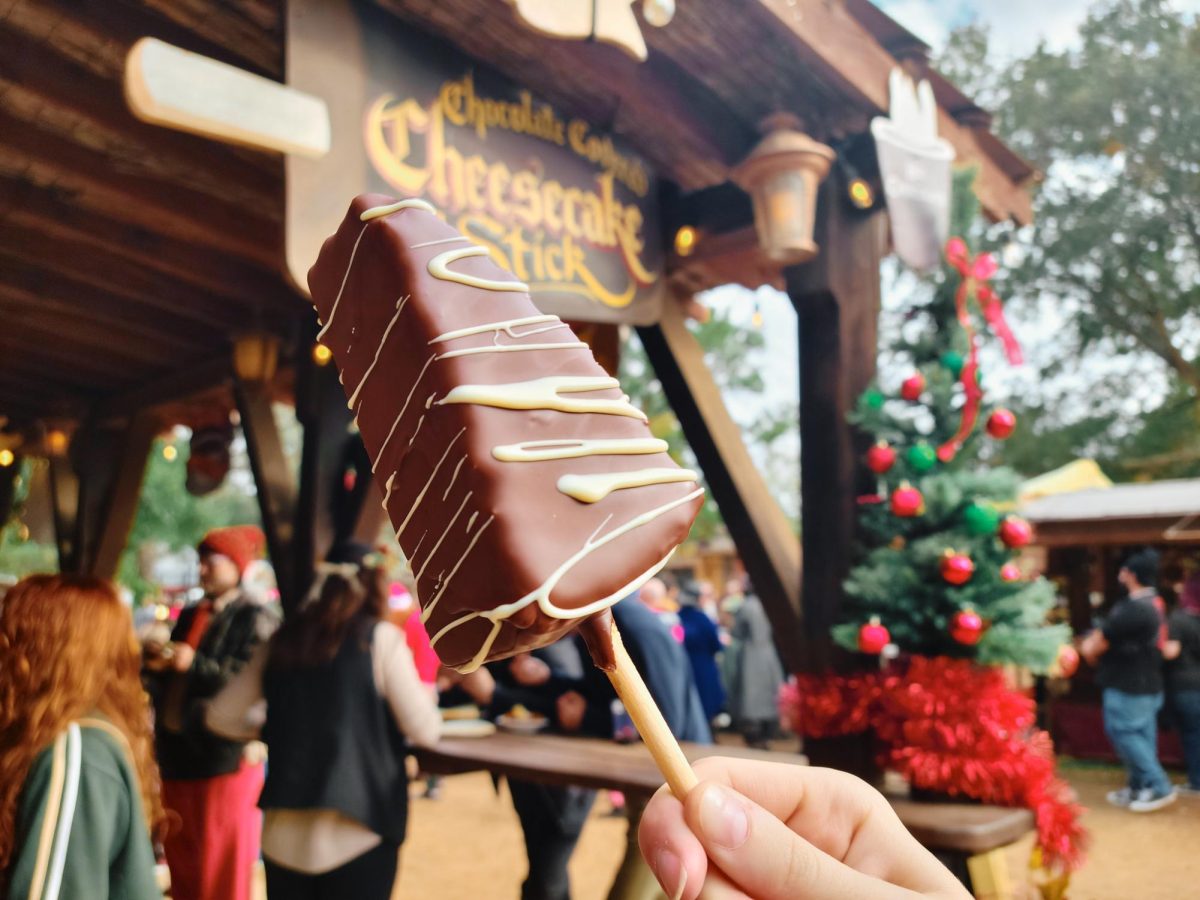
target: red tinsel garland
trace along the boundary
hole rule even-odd
[[[783,721],[797,733],[814,738],[842,736],[873,730],[880,743],[880,764],[898,771],[916,788],[969,797],[987,803],[1027,807],[1035,813],[1039,843],[1047,864],[1074,870],[1084,861],[1085,834],[1079,821],[1082,810],[1074,801],[1070,787],[1056,776],[1050,737],[1034,727],[1035,711],[1033,701],[1008,687],[1000,670],[977,666],[963,659],[912,657],[904,670],[849,675],[801,676],[782,688],[779,700]]]

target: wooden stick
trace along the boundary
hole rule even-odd
[[[614,622],[610,633],[616,667],[606,673],[648,749],[675,796],[682,802],[699,781],[625,648],[619,632]]]

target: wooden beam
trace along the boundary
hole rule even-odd
[[[234,15],[219,6],[208,4],[203,19],[192,28],[180,23],[172,13],[171,4],[164,4],[164,9],[156,9],[136,0],[37,0],[37,5],[60,21],[68,20],[125,48],[144,36],[152,36],[263,76],[282,79],[282,43],[276,32],[264,32],[261,38],[251,40],[249,35],[241,39],[236,38],[234,30],[222,22],[222,18]],[[219,35],[216,39],[208,37],[200,30]]]
[[[747,5],[747,13],[769,16],[773,27],[781,27],[792,38],[798,56],[822,78],[835,86],[857,106],[864,108],[871,115],[885,115],[889,109],[888,80],[891,70],[899,64],[841,4],[820,0],[758,0]],[[971,128],[960,125],[945,109],[938,108],[938,133],[954,146],[959,164],[975,164],[980,168],[974,191],[991,217],[999,220],[1013,219],[1023,225],[1032,222],[1032,200],[1024,186],[1014,183],[985,151]]]
[[[104,506],[95,525],[94,545],[89,562],[90,573],[99,577],[109,579],[114,578],[137,512],[148,456],[160,426],[152,412],[142,411],[132,417],[125,431],[113,479],[106,496]]]
[[[24,30],[47,26],[33,17],[24,18],[17,12],[0,19],[0,76],[55,107],[70,111],[97,130],[119,136],[126,142],[140,146],[147,157],[137,163],[148,168],[167,164],[194,171],[194,184],[218,197],[243,196],[255,203],[269,202],[272,192],[271,172],[278,172],[278,162],[272,164],[270,156],[261,159],[194,137],[161,129],[137,119],[127,106],[122,90],[121,69],[128,46],[114,47],[110,37],[80,29],[72,16],[62,20],[48,32]],[[88,48],[97,56],[111,51],[109,61],[93,60],[91,67],[78,60],[79,46],[71,42],[72,37],[92,45]],[[37,8],[40,4],[30,3],[25,8]]]
[[[637,329],[651,364],[697,458],[737,549],[771,620],[777,644],[788,666],[797,668],[801,662],[799,597],[801,573],[800,546],[788,521],[753,462],[704,359],[703,349],[687,329],[679,303],[668,299],[660,324]]]
[[[281,224],[262,214],[282,212],[274,203],[252,212],[188,187],[185,182],[128,170],[112,157],[58,133],[38,128],[36,122],[25,120],[0,109],[0,131],[5,157],[19,156],[16,166],[44,174],[46,178],[69,188],[88,192],[98,198],[108,198],[115,213],[130,207],[151,226],[267,266],[278,265]]]
[[[87,195],[72,195],[16,178],[0,176],[0,218],[52,241],[66,240],[77,246],[90,246],[106,254],[174,277],[219,296],[227,296],[248,303],[285,309],[296,299],[280,276],[277,267],[268,268],[244,262],[226,253],[122,220],[108,205],[89,205]]]
[[[1172,536],[1169,530],[1179,523],[1180,516],[1160,517],[1128,518],[1102,520],[1050,521],[1035,523],[1035,544],[1050,548],[1068,547],[1123,546],[1143,544],[1193,546],[1200,543],[1194,533]]]
[[[150,409],[230,381],[232,373],[227,347],[215,358],[182,369],[175,369],[148,382],[139,384],[128,391],[106,397],[95,403],[95,417],[100,421],[127,416],[140,409]]]
[[[293,547],[295,514],[297,507],[296,486],[292,479],[277,425],[273,415],[269,385],[244,381],[234,376],[234,392],[247,444],[247,451],[257,490],[257,497],[271,561],[277,574],[282,606],[286,609],[295,609],[299,598],[295,596],[294,581],[288,574],[294,570]]]
[[[43,270],[46,283],[66,289],[71,283],[95,289],[95,301],[112,309],[141,307],[151,320],[163,322],[166,329],[185,332],[192,327],[198,335],[228,333],[233,327],[252,327],[255,308],[242,301],[188,285],[159,272],[120,260],[87,243],[65,238],[48,239],[28,229],[0,221],[0,253],[7,259],[17,258],[25,264]],[[91,290],[78,295],[80,304],[86,303]]]
[[[860,460],[870,441],[850,426],[845,418],[874,376],[877,351],[877,320],[880,301],[880,261],[884,252],[883,216],[852,215],[833,182],[826,182],[821,192],[817,239],[821,252],[814,262],[787,270],[788,292],[799,317],[800,403],[804,624],[808,647],[807,664],[818,672],[834,664],[836,654],[828,630],[840,620],[843,582],[849,570],[856,528],[857,498],[870,487]]]

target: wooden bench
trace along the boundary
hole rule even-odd
[[[517,779],[561,786],[577,786],[621,791],[635,798],[647,798],[661,786],[664,780],[642,744],[623,744],[592,738],[549,735],[515,735],[501,732],[484,738],[445,738],[433,748],[415,751],[423,770],[435,774],[458,774],[482,770]],[[963,803],[923,802],[894,797],[889,800],[909,831],[954,871],[980,897],[997,900],[1012,896],[1002,849],[1029,833],[1035,825],[1030,810]],[[808,763],[804,756],[717,745],[698,745],[685,742],[681,745],[689,760],[695,761],[711,755],[803,765]]]

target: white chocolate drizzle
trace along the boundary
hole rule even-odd
[[[449,265],[460,260],[488,255],[487,249],[481,246],[473,245],[469,247],[445,251],[432,258],[426,267],[432,276],[441,280],[459,283],[471,287],[500,292],[529,293],[529,285],[519,281],[504,281],[475,276],[451,270]]]
[[[583,547],[564,562],[537,588],[519,600],[485,611],[469,613],[444,626],[430,641],[434,647],[449,632],[460,625],[477,618],[485,618],[494,623],[491,634],[474,658],[458,669],[466,674],[477,668],[486,658],[502,622],[532,603],[537,603],[542,613],[550,618],[565,619],[585,618],[611,606],[650,577],[665,565],[671,554],[650,570],[613,594],[575,609],[565,609],[555,606],[551,598],[552,591],[566,574],[591,553],[635,529],[649,523],[660,516],[703,495],[703,487],[684,496],[638,515],[602,537],[597,537],[611,519],[610,515],[585,543]]]
[[[387,509],[387,505],[394,486],[395,472],[393,472],[388,478],[385,484],[385,495],[383,499],[382,505],[385,510]]]
[[[451,237],[423,242],[411,245],[409,249],[418,249],[451,243],[466,242],[470,239],[461,235],[457,235]]]
[[[358,235],[352,249],[345,273],[330,313],[329,320],[323,326],[317,336],[317,340],[321,341],[332,325],[341,298],[347,283],[359,245],[371,221],[411,207],[432,213],[436,212],[433,206],[426,201],[414,198],[400,201],[389,205],[371,208],[366,210],[360,215],[360,219],[364,224]]]
[[[586,474],[565,474],[558,479],[557,488],[562,493],[584,503],[596,503],[618,490],[662,484],[699,481],[694,471],[677,468],[651,468],[639,470]]]
[[[436,591],[429,604],[422,609],[421,619],[422,623],[426,623],[433,612],[438,602],[448,588],[449,584],[480,538],[494,520],[493,514],[483,524],[475,534],[454,566]]]
[[[387,205],[366,209],[360,216],[361,221],[368,222],[385,217],[402,210],[411,208],[420,209],[430,213],[436,213],[435,208],[427,201],[417,198],[410,198]]]
[[[554,439],[495,446],[492,452],[495,459],[505,462],[533,462],[605,455],[640,455],[667,452],[669,446],[666,441],[655,438],[625,439]]]
[[[398,541],[425,496],[437,474],[453,446],[466,430],[465,426],[452,438],[443,454],[439,459],[426,483],[414,500],[406,517],[396,531],[396,537]]]
[[[438,401],[437,405],[463,403],[518,410],[545,409],[567,413],[616,415],[647,420],[643,412],[630,404],[627,395],[620,398],[569,398],[561,395],[591,392],[619,388],[619,383],[615,378],[582,376],[552,376],[528,381],[486,385],[458,385]]]
[[[384,332],[375,352],[372,362],[360,380],[348,402],[348,408],[353,410],[359,395],[367,380],[377,365],[382,350],[405,305],[412,295],[407,294],[397,302],[395,313]]]
[[[468,491],[459,507],[448,522],[443,532],[427,556],[425,562],[419,571],[415,573],[415,578],[419,581],[428,565],[431,561],[449,533],[454,523],[462,512],[473,492]]]
[[[467,460],[467,455],[464,455],[454,469],[451,479],[445,491],[444,491],[442,500],[445,502],[449,495],[462,467]]]
[[[444,333],[430,340],[429,345],[445,342],[489,332],[505,332],[511,337],[515,339],[567,326],[559,317],[552,315],[539,315],[500,321],[487,324],[459,329]],[[514,333],[511,329],[525,325],[545,324],[555,323],[552,328],[540,329],[519,334]]]
[[[439,360],[478,354],[505,352],[521,352],[543,350],[565,350],[588,349],[588,345],[583,342],[560,342],[558,343],[549,343],[502,345],[493,345],[446,352],[437,356]]]
[[[416,390],[426,371],[435,360],[437,356],[431,356],[426,361],[413,384],[399,413],[395,419],[387,436],[381,446],[372,468],[372,473],[381,459],[409,405]]]

